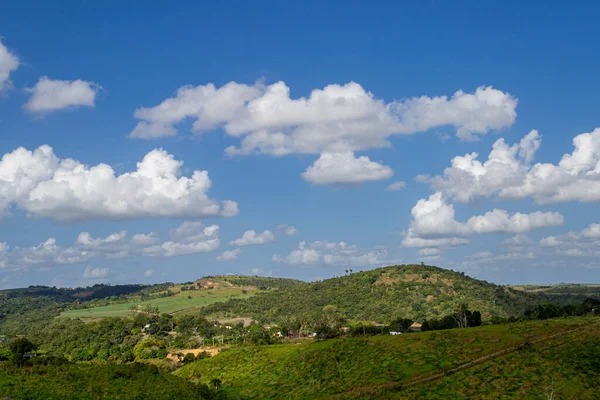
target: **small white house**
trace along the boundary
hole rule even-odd
[[[404,333],[402,332],[394,331],[390,331],[390,335],[400,335]]]

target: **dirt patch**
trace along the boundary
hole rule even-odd
[[[241,317],[237,318],[219,318],[217,321],[221,324],[229,324],[234,325],[240,322],[243,322],[244,326],[244,327],[248,327],[252,322],[256,322],[251,318]]]
[[[168,353],[167,357],[169,360],[178,361],[179,359],[177,355],[178,354],[182,354],[183,357],[187,354],[192,354],[196,357],[199,353],[205,352],[211,356],[211,357],[214,356],[220,352],[220,350],[216,348],[202,348],[198,349],[184,349],[171,352]]]
[[[434,300],[434,296],[433,295],[429,295],[426,297],[426,301],[429,302],[433,301]]]

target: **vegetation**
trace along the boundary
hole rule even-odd
[[[480,311],[484,320],[488,320],[495,316],[504,317],[521,315],[524,311],[540,302],[540,296],[474,279],[461,273],[430,266],[418,265],[403,265],[382,268],[321,281],[294,285],[281,290],[260,293],[246,300],[233,299],[223,303],[216,303],[204,308],[201,313],[206,316],[246,316],[251,317],[263,323],[277,323],[283,325],[305,325],[320,317],[325,306],[334,306],[338,311],[340,316],[348,320],[368,321],[387,323],[396,318],[408,318],[415,320],[438,318],[453,314],[464,304],[468,304],[471,309]]]
[[[588,337],[600,338],[600,331],[595,320],[590,318],[571,318],[486,326],[476,328],[402,335],[310,341],[280,345],[239,347],[225,351],[214,357],[186,365],[174,373],[180,377],[207,384],[214,378],[221,379],[223,390],[234,398],[325,398],[343,395],[355,395],[359,398],[389,398],[390,391],[394,392],[415,378],[443,373],[472,360],[509,348],[523,345],[554,334],[567,332],[577,328]],[[600,347],[591,347],[589,356],[600,357]],[[443,392],[441,388],[433,398],[440,398]],[[582,388],[582,393],[591,390],[589,386]],[[530,351],[537,351],[537,343]],[[451,396],[445,398],[461,398],[461,396]],[[521,374],[530,373],[522,369]],[[565,339],[572,336],[560,335]],[[519,374],[513,370],[511,374]]]
[[[360,272],[346,271],[346,276],[310,283],[286,279],[234,276],[211,276],[181,284],[126,285],[115,290],[105,285],[74,289],[39,287],[0,291],[0,398],[20,399],[131,398],[291,398],[493,398],[502,397],[539,398],[543,390],[555,391],[555,398],[597,398],[598,360],[600,356],[600,330],[597,318],[600,308],[600,298],[593,295],[578,303],[571,300],[591,293],[588,286],[577,292],[530,290],[494,285],[456,272],[423,265],[405,265]]]
[[[17,367],[11,364],[0,364],[0,396],[7,399],[48,400],[93,399],[171,399],[175,400],[220,398],[216,392],[203,385],[197,385],[167,373],[162,372],[154,366],[136,363],[120,365],[110,363],[96,364],[80,364],[61,363],[56,362],[45,365],[41,362],[35,363],[21,367]]]

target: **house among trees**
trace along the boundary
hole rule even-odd
[[[390,331],[390,335],[399,335],[404,333],[402,332],[394,331]]]
[[[422,324],[417,322],[414,322],[410,325],[409,330],[416,332],[421,332],[422,326]]]

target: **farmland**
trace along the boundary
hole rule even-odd
[[[226,301],[233,298],[243,299],[251,296],[258,290],[254,287],[225,286],[212,289],[192,290],[181,291],[181,284],[170,288],[174,295],[167,297],[161,297],[149,300],[139,300],[99,307],[69,310],[61,313],[61,317],[68,318],[86,318],[119,317],[128,316],[132,314],[132,307],[142,308],[148,305],[155,307],[162,313],[166,313],[171,314],[181,310],[192,309],[208,305],[213,303]]]

